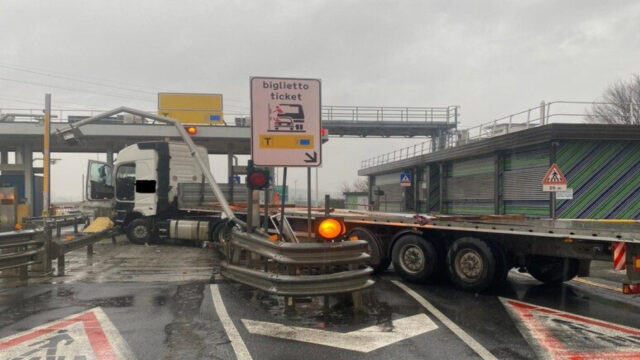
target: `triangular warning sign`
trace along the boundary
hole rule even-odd
[[[500,298],[506,309],[514,319],[518,328],[540,358],[551,359],[640,359],[640,329],[633,328],[585,317],[509,299]]]
[[[542,181],[542,185],[566,185],[567,181],[564,175],[556,163],[553,163],[545,175]]]
[[[5,359],[17,359],[21,360],[36,359],[67,359],[71,360],[106,359],[134,359],[135,357],[129,347],[101,308],[97,307],[11,336],[0,339],[0,352]]]

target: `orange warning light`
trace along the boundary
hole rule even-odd
[[[327,218],[322,220],[319,224],[317,228],[317,232],[322,238],[330,240],[338,237],[346,232],[346,228],[344,224],[340,220],[333,218]]]
[[[634,268],[634,270],[639,271],[640,271],[640,256],[635,256],[633,260]]]
[[[196,135],[197,133],[197,127],[193,126],[190,126],[186,127],[186,130],[189,135]]]

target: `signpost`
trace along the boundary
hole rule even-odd
[[[552,192],[567,191],[567,180],[562,172],[556,163],[553,163],[545,175],[542,181],[543,191],[548,192]]]
[[[400,175],[400,186],[403,187],[411,187],[412,183],[412,174],[409,172],[401,172]]]
[[[307,167],[307,208],[308,236],[311,237],[311,167],[319,167],[322,161],[321,150],[322,139],[321,116],[321,83],[319,79],[274,78],[267,77],[252,77],[250,81],[251,95],[251,156],[254,163],[259,166],[284,166],[282,186],[286,189],[287,167]],[[284,218],[285,202],[283,198],[281,208],[280,231],[281,237]]]
[[[321,164],[321,82],[317,79],[303,79],[251,77],[251,100],[252,138],[251,155],[255,164],[261,166],[316,167]]]
[[[223,100],[221,94],[204,94],[182,93],[158,93],[158,112],[160,115],[176,119],[182,123],[189,124],[220,125],[224,125],[223,112]]]

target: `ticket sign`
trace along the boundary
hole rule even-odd
[[[251,153],[255,165],[264,166],[318,167],[321,163],[321,81],[316,79],[270,78],[262,77],[251,77],[251,108],[252,140]]]

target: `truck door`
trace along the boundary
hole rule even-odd
[[[113,167],[107,163],[93,160],[89,160],[88,165],[85,187],[85,195],[87,200],[96,201],[108,201],[114,199],[114,188]]]

